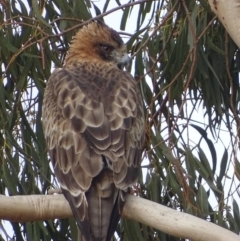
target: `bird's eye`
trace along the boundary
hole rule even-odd
[[[107,53],[110,53],[113,49],[113,47],[108,45],[102,44],[104,45],[101,45],[102,50]]]

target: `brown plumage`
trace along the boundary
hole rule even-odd
[[[51,160],[63,193],[70,205],[85,241],[109,241],[112,237],[120,218],[124,202],[124,196],[130,186],[136,182],[140,165],[144,139],[144,120],[143,105],[139,90],[134,79],[128,72],[122,71],[121,67],[129,61],[124,44],[118,33],[104,24],[96,21],[85,26],[78,32],[73,41],[63,67],[54,71],[48,81],[44,96],[43,107],[43,128]]]

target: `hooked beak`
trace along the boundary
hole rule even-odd
[[[125,54],[121,56],[122,57],[118,59],[117,67],[122,70],[125,66],[127,69],[130,64],[131,60],[131,59],[126,52]]]

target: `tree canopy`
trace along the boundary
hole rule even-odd
[[[129,53],[133,57],[132,65],[129,69],[140,86],[145,105],[146,123],[146,139],[141,176],[138,183],[132,188],[135,194],[174,209],[194,215],[239,234],[240,228],[239,197],[238,185],[240,177],[240,163],[238,159],[239,131],[240,123],[239,114],[240,84],[239,80],[240,56],[238,48],[210,8],[206,0],[193,1],[187,0],[131,1],[114,1],[114,9],[109,0],[98,2],[87,0],[42,1],[30,0],[23,1],[3,0],[0,6],[0,55],[2,80],[0,84],[0,194],[13,195],[46,194],[49,188],[58,186],[49,163],[41,122],[41,112],[44,89],[53,68],[62,66],[64,59],[72,38],[79,28],[93,19],[104,19],[120,11],[119,29],[126,42]],[[67,219],[20,223],[11,222],[13,232],[2,223],[0,240],[76,240],[77,230],[74,219]],[[128,220],[122,220],[116,232],[125,240],[182,240],[141,224]],[[130,23],[136,31],[130,33],[125,31]]]

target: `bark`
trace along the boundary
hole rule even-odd
[[[153,202],[134,196],[128,195],[123,211],[123,217],[137,221],[174,236],[178,237],[187,238],[194,241],[210,241],[214,240],[223,241],[240,241],[240,237],[234,233],[228,230],[209,222],[191,215],[174,210]],[[67,218],[72,216],[71,210],[63,195],[50,195],[46,196],[42,195],[15,196],[7,197],[0,194],[0,219],[3,219],[16,222],[38,221],[43,220],[59,218]]]
[[[240,0],[208,0],[212,10],[217,16],[224,26],[231,37],[238,46],[240,49]]]

